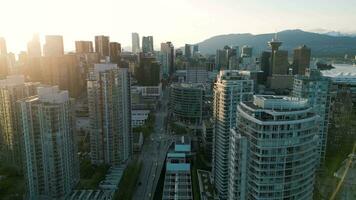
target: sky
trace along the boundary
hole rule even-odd
[[[39,33],[43,44],[44,35],[63,35],[65,50],[69,51],[74,49],[74,40],[94,40],[94,35],[109,35],[111,41],[120,42],[124,48],[131,45],[131,32],[138,32],[140,37],[150,35],[154,36],[154,46],[158,48],[161,42],[172,41],[177,48],[187,43],[196,43],[216,35],[234,33],[251,33],[255,34],[275,32],[290,29],[301,29],[305,30],[322,29],[350,32],[356,31],[356,0],[223,0],[0,0],[0,37],[5,37],[9,51],[18,52],[26,49],[26,45],[34,33]]]

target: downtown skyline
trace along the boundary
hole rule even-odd
[[[67,0],[50,2],[39,0],[29,2],[21,0],[5,1],[1,3],[7,8],[0,15],[1,22],[0,37],[4,37],[7,42],[8,50],[15,53],[26,50],[26,44],[35,32],[40,34],[42,44],[45,35],[63,35],[65,52],[74,50],[74,40],[93,40],[94,35],[108,35],[112,41],[119,41],[125,50],[131,50],[126,47],[131,46],[131,32],[138,32],[142,36],[152,35],[155,39],[154,47],[158,50],[160,42],[171,41],[176,47],[180,47],[187,43],[195,44],[215,35],[235,33],[249,33],[256,34],[276,32],[288,29],[302,29],[308,31],[320,29],[350,33],[355,32],[351,23],[356,20],[352,9],[356,4],[350,0],[343,0],[326,4],[320,0],[306,1],[302,3],[286,2],[279,0],[264,2],[254,0],[249,2],[224,0],[219,2],[211,1],[188,1],[170,2],[158,0],[150,1],[118,1],[106,0],[99,3],[103,6],[100,10],[97,2],[78,1],[72,2]],[[82,14],[81,10],[85,8],[86,12]]]

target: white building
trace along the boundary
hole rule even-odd
[[[318,137],[318,124],[319,116],[314,113],[313,109],[305,99],[291,97],[275,96],[254,96],[253,102],[241,102],[237,108],[237,118],[236,128],[231,130],[232,137],[230,142],[229,179],[229,189],[228,200],[261,199],[269,200],[282,199],[312,199],[313,195],[315,174],[319,156],[317,151]]]
[[[227,198],[228,190],[229,166],[228,165],[229,152],[230,134],[230,129],[236,125],[236,109],[239,102],[244,101],[248,101],[252,98],[253,92],[253,81],[247,76],[242,74],[236,70],[222,70],[218,75],[214,87],[213,117],[214,128],[213,151],[213,161],[212,165],[213,169],[213,175],[216,189],[220,198],[225,199]]]

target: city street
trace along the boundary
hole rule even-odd
[[[167,152],[170,145],[173,141],[174,136],[167,134],[164,124],[164,120],[167,115],[167,109],[168,95],[166,91],[163,91],[163,95],[161,105],[158,109],[155,115],[155,127],[154,131],[149,138],[146,139],[141,152],[139,159],[141,159],[143,164],[135,194],[133,199],[137,200],[141,200],[152,199],[153,197],[160,173],[164,164],[164,160]]]

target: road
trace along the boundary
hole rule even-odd
[[[163,95],[161,100],[161,104],[160,108],[156,111],[155,118],[155,126],[154,131],[149,138],[145,140],[139,159],[142,160],[142,169],[139,178],[139,184],[136,189],[133,199],[136,200],[148,200],[153,199],[154,193],[164,162],[166,154],[170,145],[173,141],[174,136],[167,134],[164,124],[164,120],[167,115],[168,110],[167,112],[168,95],[166,91],[163,91]]]

